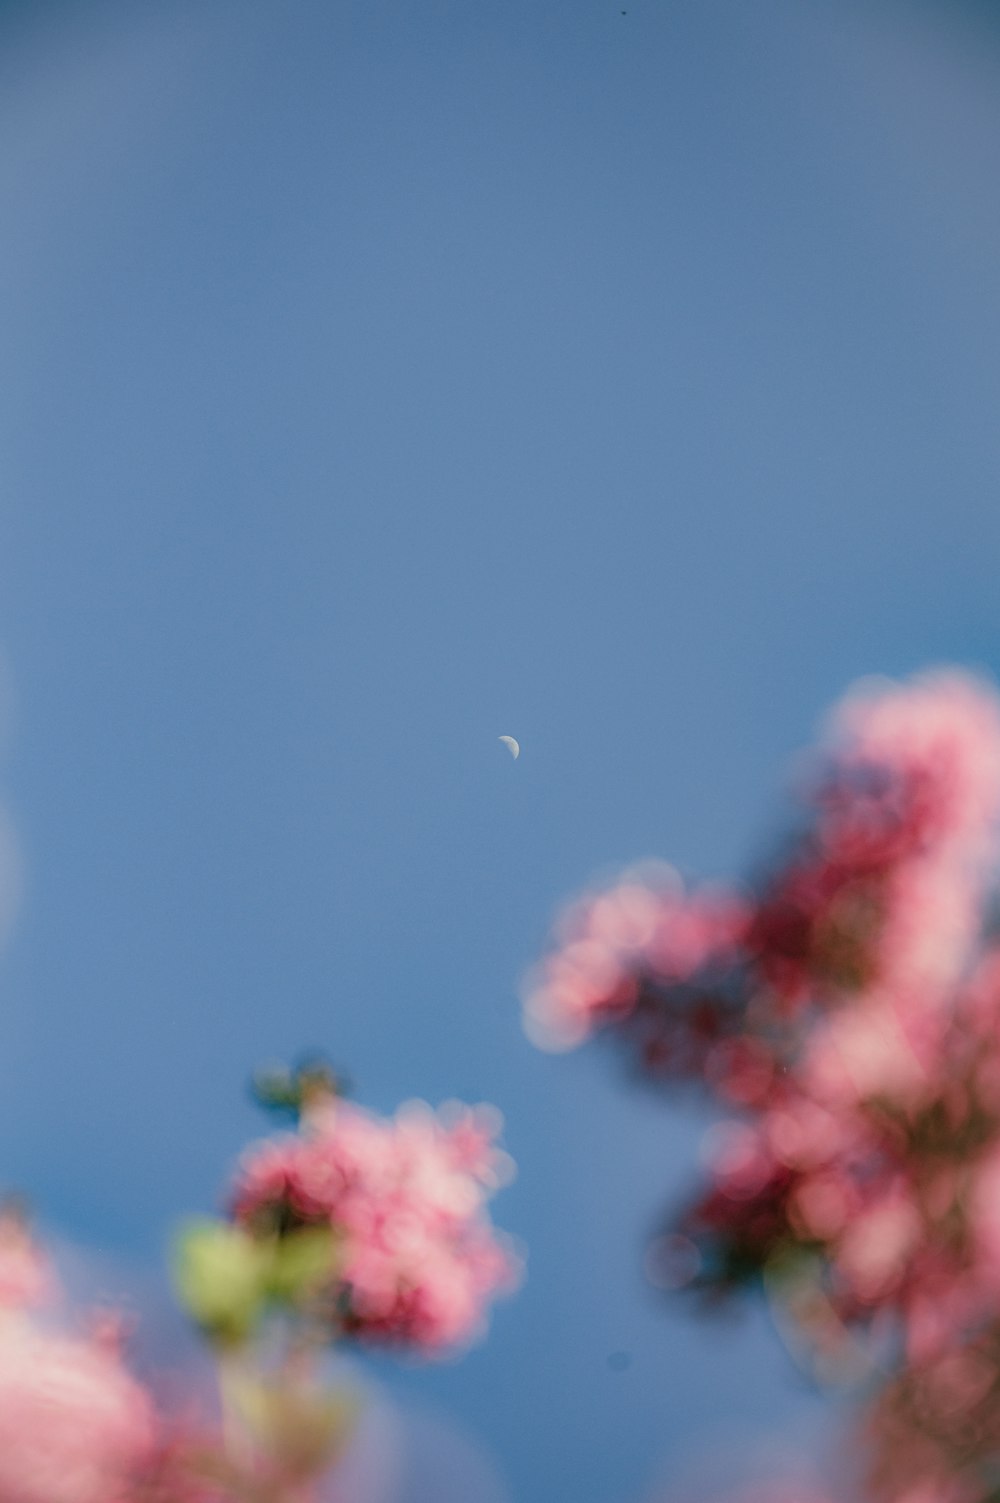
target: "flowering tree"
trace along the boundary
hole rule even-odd
[[[416,1102],[386,1121],[342,1100],[329,1073],[313,1069],[264,1080],[260,1096],[293,1116],[296,1129],[252,1145],[237,1168],[225,1220],[192,1222],[179,1238],[174,1271],[182,1300],[207,1337],[217,1360],[222,1416],[164,1414],[125,1366],[121,1324],[106,1316],[77,1332],[54,1329],[44,1313],[57,1288],[51,1267],[15,1210],[0,1216],[0,1503],[310,1503],[350,1434],[357,1400],[325,1377],[323,1357],[335,1342],[378,1343],[428,1356],[459,1348],[481,1331],[490,1300],[517,1283],[518,1261],[490,1225],[485,1201],[510,1173],[510,1160],[494,1145],[500,1120],[490,1109],[451,1106],[438,1113]]]
[[[687,1285],[714,1302],[763,1285],[808,1349],[820,1376],[852,1367],[866,1375],[862,1427],[870,1459],[868,1490],[882,1503],[995,1503],[1000,1497],[1000,948],[990,932],[988,897],[996,864],[1000,787],[1000,701],[991,687],[956,672],[938,672],[904,685],[864,684],[839,706],[802,782],[797,823],[777,858],[751,888],[686,889],[669,869],[629,872],[611,889],[586,896],[562,917],[556,947],[525,986],[525,1020],[530,1036],[545,1047],[566,1049],[601,1029],[625,1044],[643,1075],[661,1085],[697,1080],[727,1111],[711,1130],[709,1183],[672,1217],[650,1252],[655,1278],[666,1285]]]

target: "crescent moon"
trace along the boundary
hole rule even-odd
[[[514,759],[518,758],[520,750],[518,742],[512,736],[503,735],[498,738],[508,749]]]

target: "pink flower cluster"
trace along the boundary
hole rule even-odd
[[[937,673],[904,686],[869,684],[849,695],[832,718],[829,739],[820,750],[820,771],[807,796],[809,823],[790,860],[780,865],[756,906],[747,942],[756,967],[777,1001],[790,1008],[809,1002],[830,1003],[857,992],[883,989],[908,1010],[946,1003],[978,931],[984,880],[996,851],[996,823],[1000,808],[1000,711],[993,690],[959,673]]]
[[[525,1023],[531,1039],[542,1047],[557,1050],[577,1046],[598,1026],[629,1021],[648,1035],[649,1060],[677,1066],[680,1055],[689,1069],[702,1058],[700,1043],[708,1044],[726,1027],[722,980],[738,960],[749,918],[744,902],[731,893],[710,890],[688,895],[671,867],[648,867],[627,874],[614,888],[578,902],[563,915],[559,927],[560,944],[529,980],[525,996]]]
[[[337,1100],[333,1078],[313,1068],[279,1080],[279,1099],[299,1114],[300,1132],[260,1143],[244,1156],[234,1192],[235,1224],[198,1221],[179,1240],[175,1271],[182,1300],[213,1342],[219,1365],[221,1421],[190,1412],[181,1419],[165,1416],[123,1360],[122,1325],[110,1314],[69,1329],[56,1315],[63,1296],[52,1268],[14,1206],[0,1209],[0,1503],[310,1503],[351,1436],[356,1400],[349,1391],[326,1380],[318,1359],[325,1341],[341,1336],[388,1341],[430,1353],[465,1342],[480,1329],[489,1299],[515,1282],[518,1262],[493,1231],[484,1203],[511,1172],[510,1160],[495,1144],[500,1120],[488,1108],[408,1106],[388,1122]]]
[[[517,1283],[518,1263],[512,1251],[496,1235],[485,1208],[488,1197],[509,1176],[512,1161],[494,1145],[499,1119],[488,1109],[447,1108],[438,1114],[415,1102],[387,1121],[331,1096],[308,1104],[298,1133],[268,1139],[247,1151],[239,1167],[233,1194],[233,1218],[254,1233],[279,1236],[303,1227],[328,1226],[335,1232],[333,1260],[324,1294],[331,1334],[409,1346],[430,1354],[468,1342],[481,1329],[488,1302]]]
[[[857,994],[889,994],[896,1009],[911,1013],[946,1004],[977,934],[984,884],[995,849],[1000,800],[1000,707],[992,690],[963,674],[940,672],[906,685],[869,686],[849,696],[832,719],[830,732],[813,763],[804,796],[804,825],[783,859],[750,897],[719,886],[687,894],[671,869],[627,874],[615,887],[579,901],[562,917],[556,948],[529,979],[525,991],[525,1021],[530,1037],[547,1048],[573,1047],[600,1026],[642,1018],[641,1038],[648,1044],[653,1015],[661,1015],[667,1060],[688,1056],[677,1033],[681,1027],[703,1037],[742,1031],[747,1006],[772,1028],[810,1008],[827,1008]],[[705,1056],[695,1047],[690,1058],[700,1074]]]
[[[6,1503],[123,1503],[132,1498],[153,1456],[155,1436],[153,1409],[147,1394],[125,1370],[118,1352],[92,1339],[51,1334],[25,1325],[0,1331],[0,1498]]]
[[[826,1303],[844,1323],[893,1316],[909,1358],[917,1359],[940,1349],[1000,1310],[1000,964],[988,955],[940,1028],[918,1048],[889,1010],[856,1008],[819,1019],[797,1058],[772,1073],[766,1094],[746,1117],[713,1129],[709,1154],[710,1188],[682,1217],[680,1231],[694,1241],[704,1261],[700,1280],[712,1288],[726,1287],[769,1267],[819,1258]]]
[[[226,1503],[223,1494],[199,1480],[176,1436],[171,1437],[148,1392],[127,1370],[115,1324],[105,1319],[82,1332],[68,1332],[52,1325],[38,1309],[52,1303],[60,1290],[49,1263],[16,1214],[0,1214],[0,1503]]]
[[[851,1330],[868,1332],[898,1371],[873,1424],[876,1492],[896,1503],[919,1503],[913,1470],[894,1464],[907,1423],[936,1449],[934,1500],[985,1503],[988,1477],[1000,1476],[1000,954],[984,935],[987,893],[997,858],[1000,809],[1000,701],[989,687],[960,673],[939,672],[903,685],[867,685],[840,706],[805,780],[799,831],[750,895],[683,891],[679,884],[640,882],[633,876],[577,906],[564,922],[557,948],[530,980],[525,995],[527,1030],[544,1044],[569,1045],[608,1025],[630,1044],[649,1075],[700,1080],[739,1117],[712,1128],[707,1145],[709,1185],[661,1238],[651,1271],[667,1286],[689,1281],[713,1297],[757,1278],[780,1290],[814,1342],[828,1349],[852,1344]],[[956,1416],[972,1409],[979,1417],[960,1431]]]

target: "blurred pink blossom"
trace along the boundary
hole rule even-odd
[[[4,1503],[130,1503],[133,1486],[152,1457],[156,1438],[155,1416],[149,1396],[127,1372],[116,1349],[105,1342],[44,1332],[22,1321],[0,1324],[0,1500]]]
[[[715,1125],[706,1138],[707,1185],[658,1238],[650,1275],[666,1288],[688,1283],[713,1299],[755,1280],[787,1296],[792,1316],[818,1348],[844,1343],[849,1329],[875,1335],[893,1376],[873,1405],[868,1427],[874,1495],[887,1503],[994,1503],[1000,1470],[1000,954],[984,935],[989,887],[996,873],[1000,808],[1000,700],[992,687],[958,671],[939,671],[902,684],[868,683],[845,697],[800,781],[800,821],[793,837],[744,899],[628,878],[574,908],[525,991],[526,1028],[543,1046],[570,1046],[600,1028],[619,1035],[652,1080],[698,1079],[738,1118]]]
[[[437,1114],[420,1102],[401,1109],[392,1120],[381,1119],[353,1105],[332,1099],[306,1112],[300,1133],[257,1143],[243,1156],[234,1186],[233,1209],[238,1223],[263,1231],[329,1224],[336,1234],[335,1266],[330,1269],[330,1320],[337,1330],[363,1340],[383,1340],[433,1352],[465,1343],[481,1331],[487,1304],[518,1281],[518,1259],[494,1232],[485,1209],[488,1197],[510,1175],[511,1160],[494,1145],[500,1121],[495,1113],[452,1106]]]

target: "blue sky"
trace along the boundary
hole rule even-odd
[[[58,1234],[152,1270],[178,1216],[212,1207],[236,1151],[261,1125],[243,1089],[257,1063],[320,1045],[352,1072],[360,1099],[383,1111],[412,1096],[496,1101],[521,1175],[495,1213],[530,1249],[526,1288],[497,1314],[488,1342],[454,1366],[376,1371],[399,1404],[435,1404],[494,1458],[496,1496],[524,1503],[652,1503],[702,1450],[776,1433],[813,1443],[823,1418],[759,1314],[711,1328],[653,1300],[639,1276],[642,1239],[662,1204],[694,1180],[699,1119],[631,1092],[609,1057],[541,1057],[521,1035],[515,994],[559,903],[600,871],[655,853],[695,875],[744,870],[780,817],[783,772],[829,702],[856,676],[955,660],[996,671],[1000,526],[1000,38],[984,8],[868,0],[533,0],[316,0],[60,5],[39,1],[0,9],[0,636],[6,661],[5,798],[21,854],[21,901],[1,969],[0,1112],[4,1181],[26,1189]],[[515,764],[495,738],[521,740]]]

